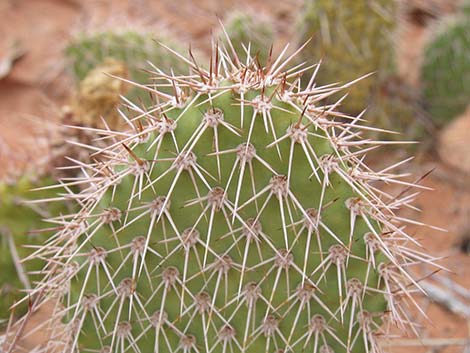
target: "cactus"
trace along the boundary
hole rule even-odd
[[[373,102],[378,84],[393,70],[394,51],[392,33],[394,29],[396,5],[395,1],[385,0],[360,0],[356,1],[342,0],[337,1],[323,0],[306,0],[299,23],[299,39],[302,44],[311,38],[311,42],[305,48],[301,59],[307,61],[323,59],[322,68],[318,73],[317,81],[322,84],[337,82],[349,82],[361,76],[376,72],[371,76],[363,79],[352,87],[349,91],[349,99],[342,104],[343,111],[357,114]]]
[[[46,198],[53,197],[57,191],[47,190],[31,192],[32,187],[39,187],[53,184],[52,180],[45,178],[34,184],[27,177],[23,177],[14,184],[0,183],[0,295],[2,299],[0,303],[0,323],[8,319],[11,309],[17,317],[25,312],[27,301],[12,310],[12,306],[24,296],[24,292],[31,289],[33,284],[28,272],[40,270],[43,262],[38,259],[24,263],[22,260],[33,252],[31,246],[39,246],[45,239],[41,232],[35,233],[34,231],[44,227],[43,219],[49,218],[61,212],[68,213],[61,204],[50,204],[46,205],[34,204],[27,204],[26,201],[31,201],[32,197]]]
[[[146,82],[148,75],[143,71],[147,66],[147,61],[154,63],[161,69],[170,74],[172,70],[176,74],[187,74],[187,67],[183,65],[168,53],[168,49],[155,42],[158,40],[167,45],[174,50],[180,49],[172,41],[165,38],[156,38],[149,33],[133,31],[115,31],[110,30],[101,32],[83,33],[79,35],[69,43],[65,50],[65,54],[72,71],[78,82],[82,80],[96,67],[103,64],[105,60],[110,58],[118,61],[122,63],[128,68],[130,77],[135,82]]]
[[[424,98],[429,112],[437,126],[444,125],[465,111],[470,99],[470,67],[468,54],[470,50],[470,28],[468,14],[468,2],[462,13],[455,16],[446,18],[432,37],[424,51],[424,60],[421,72]]]
[[[256,57],[261,63],[265,63],[268,59],[270,48],[269,46],[274,44],[275,40],[275,30],[272,23],[269,18],[265,18],[259,14],[252,13],[236,10],[228,14],[224,24],[224,30],[229,36],[234,49],[238,57],[245,62],[248,57]],[[220,37],[226,46],[228,43],[225,39],[225,33],[221,32]],[[249,48],[243,45],[249,42]]]
[[[108,126],[114,129],[119,129],[119,125],[122,121],[119,116],[117,109],[120,102],[120,96],[127,93],[127,86],[121,78],[127,79],[127,67],[122,63],[113,59],[104,59],[103,64],[96,67],[90,71],[82,81],[80,81],[77,94],[72,104],[72,111],[74,115],[74,120],[81,125],[92,127],[99,127],[104,129]]]
[[[468,0],[462,0],[459,5],[458,8],[458,10],[466,16],[470,15],[470,1]]]
[[[161,76],[169,81],[161,87],[174,86],[175,95],[162,95],[157,84],[151,93],[160,99],[158,105],[147,108],[125,103],[130,108],[125,119],[135,126],[127,132],[109,131],[109,145],[94,152],[103,158],[83,167],[83,176],[62,184],[81,185],[81,192],[61,195],[77,202],[82,209],[61,218],[62,227],[36,255],[50,261],[32,294],[43,293],[45,301],[52,297],[61,303],[54,318],[44,323],[51,325],[59,317],[65,325],[52,336],[51,345],[61,342],[66,352],[335,352],[379,352],[378,338],[391,326],[414,330],[407,307],[414,304],[410,294],[417,285],[411,274],[413,266],[426,262],[432,264],[433,258],[408,245],[417,241],[404,231],[408,219],[395,215],[402,205],[407,207],[413,196],[393,196],[376,188],[379,182],[415,187],[391,172],[395,165],[375,173],[363,163],[364,153],[382,142],[360,138],[369,128],[361,124],[361,119],[341,113],[336,104],[322,105],[326,98],[334,96],[350,85],[317,85],[314,80],[303,90],[298,84],[304,68],[289,69],[298,52],[272,60],[262,68],[255,59],[245,63],[215,43],[208,71],[181,56],[182,61],[198,74],[188,77]],[[156,69],[152,76],[162,75]]]

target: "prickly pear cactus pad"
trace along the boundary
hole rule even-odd
[[[393,173],[395,165],[376,173],[363,164],[364,153],[382,143],[360,137],[371,128],[361,125],[362,118],[345,115],[336,109],[337,104],[325,105],[321,103],[345,87],[335,85],[321,86],[313,79],[304,90],[297,85],[304,68],[294,66],[297,53],[270,58],[263,67],[255,60],[243,63],[228,40],[228,46],[215,44],[207,71],[192,58],[178,57],[195,73],[190,76],[176,76],[156,70],[150,74],[161,82],[162,87],[173,86],[175,95],[161,93],[158,84],[145,89],[155,97],[156,104],[148,107],[128,103],[124,118],[132,127],[126,132],[108,131],[108,147],[94,151],[101,159],[83,168],[83,177],[74,179],[70,184],[81,185],[81,193],[63,195],[63,199],[74,199],[81,207],[81,211],[63,217],[62,226],[37,255],[50,259],[42,280],[33,292],[60,299],[61,305],[57,312],[66,326],[56,333],[51,345],[61,341],[71,352],[379,352],[378,338],[392,325],[413,331],[407,307],[414,304],[410,295],[417,283],[409,272],[414,265],[434,260],[412,247],[416,241],[405,232],[407,220],[396,213],[401,206],[407,206],[413,196],[392,196],[376,188],[381,181],[408,187],[415,187]]]
[[[299,38],[301,45],[311,38],[302,55],[302,59],[309,62],[323,58],[322,69],[318,74],[317,81],[322,84],[337,82],[345,83],[367,74],[374,72],[372,76],[365,78],[349,89],[349,99],[342,103],[342,110],[351,113],[358,113],[371,103],[377,84],[392,70],[394,53],[393,39],[396,5],[396,1],[384,0],[341,0],[337,1],[325,0],[306,0],[299,21]]]
[[[178,46],[170,40],[166,38],[161,38],[149,33],[127,30],[118,31],[114,30],[83,33],[76,36],[65,49],[65,55],[72,71],[78,81],[83,80],[91,70],[104,63],[106,59],[111,58],[125,64],[130,72],[130,77],[136,82],[148,82],[148,74],[144,73],[143,69],[147,68],[147,61],[154,63],[161,69],[168,73],[172,70],[177,74],[186,74],[187,67],[180,62],[174,59],[163,46],[157,44],[156,41],[160,41],[176,50]]]
[[[247,58],[256,57],[261,63],[265,63],[269,55],[270,50],[270,46],[274,44],[275,38],[275,30],[272,22],[268,17],[258,13],[246,12],[239,10],[235,10],[228,15],[225,21],[225,31],[229,36],[236,52],[238,56],[242,61],[246,62]],[[225,42],[225,32],[220,34],[221,39]],[[244,45],[249,42],[249,47]]]
[[[470,47],[470,24],[468,14],[461,14],[452,18],[448,18],[443,22],[431,41],[429,42],[424,54],[424,60],[421,73],[423,88],[423,94],[429,111],[433,119],[437,125],[443,125],[450,121],[465,111],[470,100],[470,63],[469,59]]]

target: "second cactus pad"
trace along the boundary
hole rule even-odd
[[[456,117],[465,111],[470,101],[470,18],[468,14],[461,14],[455,17],[446,19],[441,25],[439,30],[428,44],[425,50],[422,71],[423,94],[430,113],[437,125],[443,125]]]
[[[163,69],[170,74],[172,69],[175,74],[186,74],[187,67],[170,54],[168,50],[155,41],[159,40],[173,49],[178,49],[170,40],[163,39],[150,33],[143,33],[129,30],[119,31],[108,31],[83,33],[74,38],[65,50],[66,57],[71,67],[72,72],[79,81],[83,80],[91,70],[104,63],[106,59],[110,58],[118,61],[126,65],[133,81],[142,83],[148,81],[148,74],[144,73],[143,69],[148,68],[147,60],[158,65],[159,68]]]
[[[307,61],[323,59],[322,68],[318,74],[318,84],[328,84],[334,82],[346,83],[366,74],[374,73],[374,75],[359,82],[350,89],[349,99],[342,104],[344,110],[353,113],[358,113],[370,104],[378,83],[393,67],[394,51],[392,33],[394,29],[396,5],[394,1],[386,0],[341,0],[337,1],[323,0],[306,0],[300,20],[299,37],[302,44],[311,38],[312,39],[303,52],[302,58]]]
[[[107,58],[102,64],[89,71],[85,78],[79,84],[78,91],[72,105],[72,109],[74,116],[76,122],[84,126],[105,128],[102,118],[105,120],[106,125],[114,129],[118,129],[123,120],[119,118],[118,108],[121,100],[121,96],[126,94],[129,86],[121,79],[128,79],[128,74],[126,66],[122,63],[113,59]]]
[[[82,206],[80,211],[65,217],[64,226],[37,255],[49,258],[53,271],[37,290],[62,299],[63,308],[57,311],[71,336],[70,351],[133,352],[354,352],[375,351],[382,319],[402,325],[408,320],[404,311],[407,292],[402,291],[415,283],[406,270],[426,255],[406,249],[410,240],[394,213],[401,201],[377,190],[375,185],[379,180],[396,181],[390,169],[376,173],[365,167],[361,147],[370,142],[360,139],[358,120],[318,102],[338,93],[339,87],[300,89],[297,84],[302,71],[289,70],[292,58],[279,57],[266,67],[261,67],[252,59],[248,65],[232,62],[224,47],[215,44],[209,71],[185,61],[197,74],[192,76],[166,77],[175,88],[173,96],[162,95],[157,85],[153,93],[160,98],[158,106],[147,109],[131,105],[126,119],[136,127],[126,132],[110,132],[109,146],[96,152],[101,159],[85,168],[83,178],[72,181],[82,185],[82,192],[72,196]],[[350,122],[338,122],[338,117]]]
[[[239,10],[229,14],[225,22],[225,30],[229,37],[237,56],[245,63],[247,59],[256,57],[258,61],[265,64],[268,59],[270,46],[274,44],[275,36],[275,29],[268,17],[265,18],[259,14],[248,12],[243,12]],[[226,38],[223,32],[220,35],[222,39]],[[249,49],[251,55],[246,55]],[[229,44],[226,40],[224,44]]]

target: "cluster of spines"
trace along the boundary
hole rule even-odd
[[[272,22],[268,16],[254,12],[235,10],[228,14],[225,20],[225,31],[230,37],[235,50],[238,56],[241,60],[245,61],[247,57],[252,57],[264,64],[269,56],[269,47],[275,43],[275,29]],[[226,43],[225,36],[221,31],[221,40]],[[247,55],[248,51],[252,55]],[[245,47],[247,43],[249,47]]]
[[[7,323],[9,318],[16,318],[24,314],[27,310],[27,305],[13,305],[24,297],[25,291],[31,290],[34,284],[31,277],[31,272],[39,271],[44,263],[39,258],[32,261],[25,262],[22,260],[34,251],[44,240],[43,232],[37,230],[44,227],[43,219],[51,217],[61,211],[69,211],[64,204],[57,203],[53,205],[43,204],[27,204],[35,196],[41,198],[53,197],[55,192],[42,191],[35,194],[30,190],[35,187],[43,187],[54,182],[49,178],[43,177],[33,183],[28,176],[24,176],[12,184],[0,180],[0,266],[2,270],[0,274],[0,293],[2,297],[0,304],[0,326]]]
[[[362,133],[375,129],[361,125],[361,116],[351,117],[336,110],[341,102],[325,105],[323,101],[348,86],[315,86],[315,73],[305,89],[300,89],[300,75],[309,68],[287,69],[297,52],[283,59],[287,46],[276,60],[271,55],[265,68],[255,61],[240,62],[229,40],[228,49],[215,44],[209,70],[202,69],[193,58],[187,59],[175,53],[193,72],[186,77],[154,73],[164,87],[173,86],[173,95],[160,92],[156,81],[150,86],[136,85],[152,93],[156,104],[146,109],[126,101],[132,131],[121,132],[102,129],[99,133],[112,142],[104,149],[89,148],[97,158],[95,163],[78,165],[85,176],[64,181],[62,186],[81,185],[81,193],[70,193],[62,198],[76,200],[81,206],[80,212],[49,220],[57,224],[57,231],[35,255],[50,260],[33,294],[46,293],[44,298],[61,297],[66,307],[56,311],[66,322],[50,345],[65,344],[71,353],[80,349],[79,338],[87,332],[83,326],[86,318],[93,322],[101,352],[142,351],[141,343],[154,331],[154,351],[196,352],[301,351],[310,344],[314,352],[351,351],[379,352],[377,336],[383,333],[379,318],[402,328],[414,327],[408,313],[408,302],[414,303],[411,287],[420,287],[409,271],[417,263],[433,263],[435,259],[407,246],[415,241],[400,224],[417,223],[395,214],[401,207],[410,207],[415,194],[394,196],[380,190],[376,184],[382,182],[413,188],[419,186],[402,180],[407,175],[394,175],[392,171],[403,161],[376,173],[363,163],[364,154],[385,142],[361,138]],[[300,200],[309,195],[295,195],[291,182],[297,172],[308,177],[304,181],[318,183],[318,205],[307,209]],[[183,230],[174,220],[174,214],[188,208],[201,207],[194,214],[195,224]],[[197,146],[202,141],[211,148],[209,170],[200,163]],[[246,140],[230,149],[222,150],[219,145],[229,136],[245,136]],[[133,225],[148,219],[147,232],[133,235]],[[239,127],[226,120],[229,108],[239,113]],[[342,189],[342,203],[325,195],[335,188]],[[177,185],[184,177],[192,195],[184,195]],[[287,156],[280,165],[285,173],[280,173],[272,163],[287,151]],[[276,239],[266,231],[271,222],[279,221],[279,229],[268,229],[280,236]],[[199,119],[187,118],[201,107],[207,108]],[[233,94],[239,97],[226,106],[219,101]],[[365,297],[376,298],[380,312],[368,312],[374,300]],[[303,260],[296,258],[305,233],[307,242],[301,252]],[[274,210],[280,219],[267,219],[263,214]],[[227,155],[234,156],[231,168],[222,159]],[[250,207],[256,213],[248,219],[243,211]],[[110,233],[104,240],[96,235],[105,230]],[[164,195],[159,182],[168,178]],[[274,277],[267,292],[265,282],[269,276]],[[303,166],[293,161],[300,156],[306,162]],[[175,150],[172,158],[164,151],[171,147]],[[126,192],[126,202],[115,205]],[[318,242],[318,253],[308,249]],[[352,262],[360,269],[355,278]],[[160,306],[149,312],[155,299]],[[199,286],[197,292],[191,290],[193,281]],[[113,256],[121,258],[118,262],[108,263]],[[127,179],[133,180],[128,187],[121,186]],[[176,134],[186,124],[190,130]],[[221,252],[218,245],[231,244]],[[188,331],[189,326],[200,334],[194,335]],[[239,252],[239,262],[230,255]],[[266,184],[260,188],[260,174]],[[159,238],[152,237],[158,226]],[[186,143],[177,144],[182,135]],[[204,222],[204,235],[199,229]],[[109,241],[117,243],[109,249]]]

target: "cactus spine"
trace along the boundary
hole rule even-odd
[[[72,181],[81,184],[81,193],[62,196],[78,201],[81,211],[63,217],[63,226],[37,254],[51,260],[34,293],[45,292],[45,298],[59,298],[64,308],[56,311],[65,324],[50,345],[62,339],[66,352],[295,352],[379,352],[378,338],[390,323],[403,328],[413,328],[407,315],[408,295],[415,282],[409,271],[412,266],[423,261],[432,263],[432,258],[406,246],[415,239],[405,233],[403,225],[407,220],[396,216],[395,211],[410,202],[409,197],[397,198],[377,190],[376,183],[382,181],[414,187],[391,173],[392,167],[381,172],[374,172],[363,165],[363,155],[369,147],[380,143],[360,137],[368,128],[360,124],[360,119],[336,111],[336,104],[322,105],[322,101],[338,93],[344,86],[319,86],[313,81],[303,90],[297,85],[303,69],[288,70],[296,55],[269,59],[264,68],[253,59],[244,64],[229,41],[227,47],[215,45],[208,70],[181,56],[182,62],[194,71],[196,75],[173,77],[156,71],[151,75],[162,78],[162,87],[173,86],[175,95],[163,94],[156,83],[151,90],[160,103],[148,108],[131,105],[127,118],[135,127],[126,132],[109,131],[109,146],[95,152],[101,159],[84,167],[84,177]]]
[[[470,44],[469,5],[467,1],[460,14],[445,19],[426,47],[424,54],[424,60],[421,73],[423,88],[423,94],[430,114],[437,125],[442,126],[466,110],[470,99],[470,69],[469,58]]]
[[[77,161],[86,161],[90,152],[76,147],[85,144],[98,145],[96,128],[112,127],[118,129],[116,109],[120,99],[120,94],[124,93],[124,81],[107,76],[103,72],[125,77],[125,68],[121,63],[106,58],[105,64],[92,70],[81,83],[71,111],[63,113],[62,122],[66,124],[77,124],[95,129],[84,130],[79,127],[75,129],[68,128],[64,132],[60,126],[53,125],[42,132],[42,138],[48,137],[48,151],[43,160],[36,161],[34,167],[8,174],[0,181],[0,292],[2,299],[0,305],[0,325],[8,320],[11,310],[16,318],[26,312],[28,302],[24,301],[19,305],[13,305],[24,296],[25,291],[30,290],[32,285],[30,273],[40,271],[45,262],[38,259],[34,261],[25,261],[46,238],[44,233],[37,230],[45,227],[44,219],[55,217],[61,214],[71,212],[67,209],[68,203],[50,205],[31,203],[33,198],[51,199],[57,194],[55,185],[58,175],[72,177],[76,176],[79,168],[71,163],[67,158]],[[6,156],[14,156],[14,152],[6,149]],[[54,167],[66,167],[70,168],[59,171]],[[38,187],[40,191],[31,191]]]
[[[26,290],[31,290],[33,284],[30,275],[30,271],[39,271],[44,263],[38,259],[31,261],[23,262],[23,260],[34,252],[33,247],[37,247],[44,242],[45,238],[42,232],[36,233],[34,231],[45,227],[43,220],[58,214],[60,210],[67,213],[61,204],[49,204],[45,205],[35,204],[26,204],[33,197],[50,198],[57,194],[55,190],[45,190],[35,193],[31,192],[31,188],[53,184],[52,180],[43,178],[38,185],[24,177],[13,184],[0,181],[0,292],[2,300],[0,302],[0,325],[8,320],[11,311],[17,317],[25,313],[27,307],[26,302],[14,308],[11,307],[23,298]]]
[[[230,38],[238,57],[245,63],[247,58],[256,57],[261,63],[265,63],[269,56],[270,46],[274,44],[275,38],[275,30],[272,23],[269,18],[258,14],[247,12],[243,12],[239,10],[235,10],[228,15],[225,21],[225,31]],[[226,45],[225,33],[219,35]],[[244,46],[249,42],[249,47]]]
[[[7,175],[4,180],[0,180],[0,264],[2,270],[0,274],[0,294],[2,298],[0,306],[0,324],[7,321],[12,310],[16,317],[24,313],[28,304],[25,300],[19,305],[13,305],[24,296],[24,292],[31,289],[30,272],[39,271],[44,264],[41,260],[23,262],[34,252],[33,248],[43,243],[46,239],[43,233],[37,231],[45,226],[43,219],[51,218],[69,212],[64,203],[46,207],[42,204],[30,204],[32,197],[47,199],[53,198],[58,189],[50,187],[55,184],[58,172],[55,167],[70,167],[71,162],[65,159],[70,158],[76,161],[85,161],[89,156],[89,151],[75,147],[83,144],[98,145],[96,130],[84,130],[80,127],[107,129],[108,128],[119,129],[117,107],[120,101],[120,95],[127,93],[127,86],[123,80],[113,77],[127,78],[127,68],[125,64],[110,58],[105,58],[101,64],[91,69],[79,84],[78,91],[73,99],[70,110],[63,114],[62,123],[80,126],[76,129],[68,129],[62,132],[62,128],[54,125],[41,132],[43,137],[48,136],[48,154],[32,168],[23,171],[12,177]],[[73,166],[74,167],[59,174],[75,177],[80,167]],[[5,147],[7,157],[15,154]],[[30,192],[34,188],[45,188],[40,191]]]

